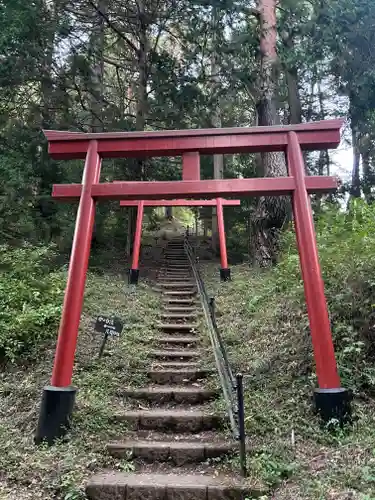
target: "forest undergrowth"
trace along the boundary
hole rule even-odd
[[[232,265],[232,282],[219,283],[217,262],[200,260],[209,294],[216,297],[219,324],[235,368],[245,374],[246,426],[250,447],[248,462],[251,476],[259,478],[269,489],[268,500],[375,500],[375,367],[374,363],[375,245],[375,207],[356,201],[346,213],[324,205],[316,223],[319,251],[332,325],[335,348],[342,385],[353,391],[354,424],[351,428],[339,429],[334,422],[323,428],[312,408],[312,396],[316,381],[309,329],[294,233],[291,229],[284,233],[279,264],[268,270],[251,268],[246,264]],[[151,265],[136,289],[127,287],[123,270],[117,262],[109,271],[101,257],[92,262],[86,290],[73,382],[79,389],[73,427],[68,439],[50,447],[33,445],[33,435],[37,421],[41,390],[49,381],[67,268],[55,265],[52,248],[26,247],[17,248],[1,247],[3,259],[0,278],[1,322],[0,346],[3,366],[0,381],[0,499],[49,499],[78,500],[84,498],[84,483],[93,471],[102,468],[131,471],[134,464],[127,460],[115,460],[107,455],[103,443],[126,433],[126,428],[111,424],[110,415],[117,409],[123,409],[123,401],[115,393],[126,384],[138,386],[145,383],[142,377],[146,355],[145,343],[139,342],[140,336],[147,337],[157,317],[159,302],[146,276],[153,277],[154,254],[150,246],[144,247],[143,262]],[[123,319],[127,333],[109,344],[106,357],[97,359],[101,337],[92,330],[97,314],[116,315]],[[233,467],[237,470],[238,465],[233,458]]]
[[[249,457],[250,469],[256,470],[273,492],[269,498],[282,499],[342,500],[350,499],[375,500],[375,375],[374,352],[375,262],[375,208],[356,201],[347,213],[340,212],[335,208],[324,208],[316,224],[319,250],[330,314],[337,360],[343,387],[351,389],[354,395],[353,407],[354,425],[340,430],[333,422],[322,428],[318,418],[313,412],[312,393],[317,384],[309,328],[294,232],[290,230],[284,234],[282,255],[277,266],[271,270],[251,269],[245,264],[232,266],[233,281],[223,285],[218,282],[215,266],[212,262],[203,266],[208,289],[216,298],[219,315],[218,321],[234,366],[245,374],[246,414],[246,427],[251,450]]]
[[[124,381],[135,385],[145,383],[141,378],[146,354],[145,344],[139,342],[139,338],[148,335],[158,309],[158,298],[146,284],[140,284],[136,291],[126,285],[124,274],[107,272],[102,275],[91,273],[88,278],[74,370],[73,384],[78,388],[72,429],[67,438],[50,447],[34,445],[33,438],[36,427],[42,388],[49,383],[55,346],[56,328],[60,313],[52,319],[49,328],[45,328],[46,323],[40,324],[45,336],[34,337],[35,322],[31,322],[29,331],[24,324],[23,337],[30,333],[30,342],[23,344],[24,349],[13,353],[16,359],[3,358],[3,365],[0,377],[0,499],[9,500],[46,499],[78,500],[86,498],[84,488],[86,480],[95,470],[108,467],[114,470],[125,471],[132,470],[132,464],[125,459],[114,459],[107,454],[104,443],[123,436],[126,431],[125,423],[114,423],[111,417],[114,412],[124,410],[124,401],[116,393],[124,387]],[[103,335],[94,331],[94,320],[99,314],[120,317],[124,324],[123,335],[108,341],[103,358],[97,359]],[[60,271],[61,284],[65,281],[65,271]],[[31,340],[35,342],[31,349],[27,349]],[[61,304],[60,296],[53,308]],[[13,329],[7,332],[10,340]],[[48,275],[45,282],[50,283]],[[38,310],[35,306],[35,317]]]

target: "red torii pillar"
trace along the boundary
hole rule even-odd
[[[319,262],[310,202],[308,194],[329,192],[337,189],[337,181],[330,177],[305,177],[301,147],[306,150],[325,149],[339,145],[342,119],[323,122],[277,127],[258,127],[243,129],[219,129],[107,134],[89,134],[58,132],[48,132],[49,152],[56,159],[86,158],[82,185],[54,185],[53,194],[54,198],[67,201],[80,199],[58,341],[51,385],[44,389],[36,440],[46,439],[50,442],[65,433],[69,423],[74,402],[75,388],[71,386],[75,350],[94,219],[94,205],[96,200],[114,200],[171,199],[179,197],[198,198],[204,196],[214,198],[230,196],[263,196],[292,195],[297,238],[319,388],[315,390],[315,405],[325,422],[334,418],[342,422],[350,419],[350,397],[348,391],[341,387],[336,365],[327,307]],[[203,154],[221,154],[268,151],[287,151],[289,177],[275,178],[235,179],[196,181],[99,183],[100,159],[104,157],[149,156],[173,156],[196,151]]]
[[[133,249],[132,264],[129,273],[129,284],[137,284],[139,277],[139,262],[141,242],[142,223],[144,210],[145,206],[149,207],[168,206],[183,206],[187,207],[198,206],[217,206],[218,220],[220,243],[221,265],[220,273],[221,280],[226,281],[230,279],[230,270],[228,266],[226,246],[226,241],[224,225],[223,206],[240,206],[240,200],[225,200],[217,197],[215,200],[188,200],[184,199],[174,200],[161,200],[121,201],[119,206],[126,207],[137,207],[137,218]]]

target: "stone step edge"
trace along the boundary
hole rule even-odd
[[[218,391],[202,388],[195,388],[179,386],[162,385],[160,386],[147,388],[129,389],[117,392],[117,397],[127,397],[132,399],[136,398],[150,400],[174,401],[182,403],[185,402],[196,403],[206,401],[213,399],[218,396]]]
[[[245,496],[258,497],[269,492],[262,484],[249,485],[238,478],[196,474],[156,474],[139,472],[135,473],[115,472],[109,471],[94,475],[89,481],[86,487],[86,493],[89,499],[109,498],[125,500],[131,499],[136,500],[157,498],[163,500],[175,498],[201,500],[216,500],[228,498],[232,500],[240,500]]]
[[[161,358],[189,358],[198,357],[202,353],[201,352],[197,350],[188,349],[178,350],[173,349],[169,350],[152,350],[150,353],[151,356]]]
[[[156,410],[143,410],[125,411],[121,413],[114,414],[111,420],[114,422],[126,422],[133,429],[157,430],[162,429],[168,431],[190,433],[194,433],[206,430],[218,430],[223,429],[226,419],[222,414],[206,412],[198,409],[193,411],[185,410],[165,409],[167,410],[154,409]]]
[[[198,336],[176,336],[169,335],[171,336],[155,337],[154,336],[153,341],[162,343],[181,344],[195,344],[201,341],[201,338]]]
[[[210,458],[232,453],[236,450],[236,444],[224,441],[219,441],[215,443],[190,440],[188,441],[134,441],[129,440],[125,441],[111,441],[106,446],[107,451],[113,456],[117,458],[127,457],[136,458],[143,458],[149,461],[167,461],[171,460],[178,464],[184,464],[188,462],[204,461]]]

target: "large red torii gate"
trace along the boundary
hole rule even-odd
[[[319,262],[309,193],[333,192],[337,187],[337,179],[330,177],[306,177],[302,150],[317,150],[337,147],[340,141],[340,130],[344,120],[330,120],[313,123],[286,126],[150,132],[86,133],[46,131],[51,156],[56,159],[86,159],[83,175],[82,184],[53,186],[53,196],[59,200],[80,199],[77,217],[51,385],[44,388],[36,440],[46,439],[52,441],[66,432],[74,403],[76,389],[71,386],[72,372],[94,221],[95,203],[99,200],[127,200],[189,198],[238,196],[291,195],[297,240],[319,388],[315,390],[316,407],[326,421],[336,418],[343,422],[350,412],[349,392],[341,386],[337,370],[327,307]],[[281,151],[286,153],[289,176],[276,178],[198,180],[200,154],[248,153]],[[183,181],[99,183],[102,158],[127,157],[177,156],[182,156],[183,172]]]
[[[221,264],[220,273],[220,277],[222,281],[226,281],[230,279],[230,270],[228,266],[224,220],[223,209],[224,206],[240,206],[240,200],[228,200],[218,198],[211,200],[189,200],[185,199],[171,200],[142,200],[138,201],[130,200],[124,200],[120,202],[120,207],[137,207],[137,217],[133,249],[132,264],[129,273],[129,284],[137,284],[139,276],[139,261],[141,242],[142,225],[143,217],[144,207],[175,207],[179,206],[188,207],[215,206],[217,211],[218,228],[220,248],[220,260]]]

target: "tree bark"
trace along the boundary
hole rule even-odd
[[[258,4],[260,28],[260,72],[258,82],[258,89],[259,95],[257,104],[258,126],[276,125],[280,123],[276,103],[279,63],[276,48],[277,35],[276,16],[276,0],[258,0]],[[253,223],[254,227],[253,236],[254,234],[253,248],[251,252],[254,258],[254,262],[262,266],[268,265],[276,261],[278,247],[279,233],[290,213],[290,202],[284,197],[261,197],[258,202]],[[269,177],[286,176],[287,171],[284,153],[270,152],[261,154],[262,164],[262,175]]]
[[[218,8],[215,6],[212,7],[212,30],[213,50],[211,60],[211,65],[212,91],[214,95],[218,96],[219,90],[220,80],[218,76],[219,67],[218,60],[218,56],[216,44],[216,35],[218,27]],[[211,242],[212,248],[215,253],[218,253],[219,242],[218,233],[217,212],[216,207],[212,207],[212,238]],[[213,179],[222,179],[224,172],[224,155],[213,155]],[[212,116],[212,126],[219,129],[222,125],[220,103],[220,99],[217,96],[216,100]]]
[[[360,149],[360,134],[359,127],[357,119],[357,113],[354,99],[353,95],[349,96],[350,102],[350,107],[349,111],[351,120],[352,140],[353,157],[353,161],[351,183],[350,195],[353,197],[360,197],[361,195],[360,165],[361,156]]]
[[[91,82],[91,86],[90,107],[92,115],[91,116],[91,132],[100,132],[104,130],[103,111],[104,79],[104,55],[105,33],[105,23],[103,15],[101,13],[106,14],[107,10],[107,0],[98,0],[97,9],[94,20],[94,24],[90,38],[90,54],[92,63]]]
[[[137,62],[138,78],[136,90],[136,116],[135,127],[136,131],[143,131],[145,128],[148,109],[148,96],[147,92],[148,72],[148,54],[149,50],[148,29],[147,19],[144,0],[136,0],[138,16],[137,23],[137,36],[138,40],[137,57]],[[138,158],[134,160],[134,180],[146,180],[145,169],[145,158]],[[131,252],[132,250],[136,224],[137,213],[137,209],[131,209],[129,237],[130,239],[129,245]]]
[[[54,128],[55,120],[55,115],[53,103],[53,79],[52,75],[53,69],[55,42],[59,12],[57,2],[45,2],[44,7],[49,22],[46,28],[44,57],[42,63],[40,82],[40,121],[41,129],[49,129]],[[36,202],[35,207],[40,213],[42,223],[40,229],[43,239],[48,242],[55,236],[59,234],[59,230],[50,228],[57,225],[52,223],[54,217],[57,212],[56,206],[47,198],[42,197]],[[48,152],[48,147],[45,143],[41,150],[39,169],[40,169],[39,194],[49,193],[51,184],[56,182],[60,182],[58,171],[53,166],[53,162]]]
[[[360,169],[360,153],[357,134],[354,129],[352,132],[352,137],[353,159],[352,175],[351,182],[351,188],[350,193],[352,197],[360,197],[361,195]]]
[[[289,66],[285,65],[285,73],[288,93],[289,115],[289,124],[297,124],[302,122],[302,108],[299,90],[298,81],[298,69],[294,66]],[[294,42],[291,34],[286,34],[283,38],[283,43],[287,51],[292,51],[294,47]]]
[[[363,171],[363,193],[368,204],[374,202],[374,197],[372,193],[372,187],[374,186],[374,182],[375,178],[371,163],[371,154],[367,144],[363,145],[365,146],[361,146],[362,169]]]

